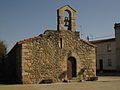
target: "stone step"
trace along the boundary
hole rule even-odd
[[[74,78],[68,81],[71,82],[80,82],[80,80],[78,79],[74,79]]]
[[[63,82],[69,83],[72,82],[80,82],[80,80],[78,79],[72,79],[68,80],[64,80]]]

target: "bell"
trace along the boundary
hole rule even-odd
[[[65,26],[69,26],[69,22],[68,17],[65,17],[64,23],[65,21]]]

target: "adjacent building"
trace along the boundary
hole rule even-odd
[[[115,32],[115,38],[112,38],[101,40],[92,41],[92,43],[96,44],[97,48],[96,51],[96,57],[97,59],[96,63],[97,67],[97,71],[112,71],[113,73],[113,71],[117,72],[115,71],[120,71],[120,23],[116,23],[114,26]]]

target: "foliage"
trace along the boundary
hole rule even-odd
[[[4,41],[0,40],[0,62],[1,64],[4,59],[6,55],[7,51],[7,47]]]

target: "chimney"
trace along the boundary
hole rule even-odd
[[[115,32],[115,36],[116,40],[115,38],[116,42],[116,59],[117,63],[116,61],[117,65],[117,68],[120,72],[120,23],[115,23],[114,26]]]

